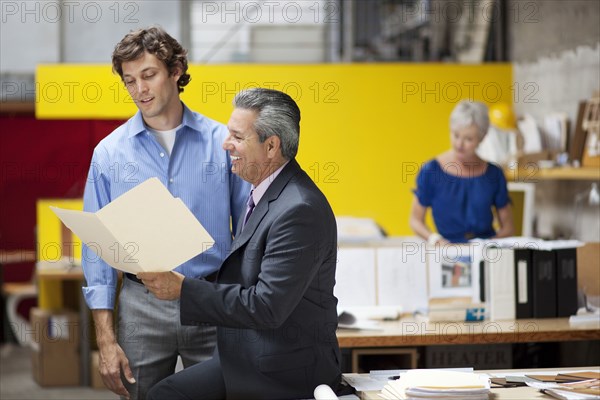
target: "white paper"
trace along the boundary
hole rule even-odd
[[[538,129],[537,124],[535,120],[531,115],[525,114],[522,119],[517,122],[518,127],[523,137],[524,141],[523,152],[526,154],[539,152],[543,149],[541,137],[540,133]]]
[[[343,374],[343,379],[358,392],[373,391],[377,391],[382,390],[387,382],[387,378],[383,379],[377,379],[365,374],[351,373]]]
[[[341,329],[368,330],[383,330],[384,328],[380,325],[379,321],[390,319],[398,319],[401,312],[401,307],[364,306],[354,306],[342,309],[339,306],[337,311],[338,315],[338,328]]]
[[[567,124],[568,116],[564,113],[552,113],[544,117],[544,127],[547,149],[553,150],[564,151],[566,150],[567,142]]]
[[[399,319],[403,309],[401,306],[380,306],[355,306],[347,307],[342,310],[338,309],[338,316],[340,313],[340,311],[344,311],[352,315],[357,319],[375,320],[377,321],[388,320],[395,320]]]
[[[372,306],[376,305],[375,256],[375,248],[364,247],[350,248],[340,247],[338,251],[338,262],[336,270],[336,284],[334,287],[334,293],[338,300],[338,308],[345,308],[351,306]]]
[[[398,380],[389,381],[385,386],[381,394],[385,399],[410,398],[414,397],[423,398],[445,398],[468,399],[487,399],[490,388],[489,378],[473,373],[461,372],[446,370],[409,370]]]
[[[406,245],[397,247],[381,247],[377,249],[378,277],[378,304],[385,306],[401,305],[403,312],[412,312],[426,308],[428,303],[427,288],[427,268],[424,255],[416,246]]]
[[[112,267],[128,273],[169,271],[212,247],[215,241],[180,199],[174,198],[157,178],[151,178],[117,198],[96,213],[62,209],[55,207],[50,207],[63,222],[69,228],[100,257]]]

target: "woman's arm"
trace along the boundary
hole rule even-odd
[[[500,227],[496,233],[495,238],[509,237],[514,235],[513,215],[512,210],[510,203],[504,207],[497,210],[497,213]]]
[[[409,220],[410,226],[415,233],[419,236],[425,240],[429,242],[431,237],[431,243],[428,244],[433,244],[445,241],[439,234],[433,232],[429,229],[425,223],[425,218],[427,207],[422,206],[418,200],[416,196],[414,196]]]

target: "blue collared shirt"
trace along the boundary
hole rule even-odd
[[[249,191],[249,185],[231,172],[231,161],[228,153],[221,146],[229,132],[224,125],[191,111],[184,105],[182,125],[177,132],[174,146],[170,156],[146,128],[140,111],[100,142],[94,151],[84,193],[84,211],[95,212],[122,194],[151,177],[156,177],[166,186],[173,196],[181,199],[215,240],[214,246],[198,256],[179,266],[175,270],[189,277],[204,277],[217,270],[228,253],[239,217],[245,210],[245,204]],[[82,254],[82,263],[87,284],[82,291],[90,309],[113,309],[115,304],[117,279],[117,272],[85,245]],[[113,254],[109,256],[120,257],[125,255]]]

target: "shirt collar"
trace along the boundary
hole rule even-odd
[[[268,188],[282,170],[289,162],[289,159],[279,168],[275,171],[268,177],[262,181],[259,185],[255,187],[252,184],[252,197],[255,205],[257,204],[266,192]]]
[[[203,124],[204,123],[203,118],[195,118],[194,114],[182,101],[183,109],[183,116],[182,120],[181,127],[187,126],[193,130],[200,132]],[[129,127],[128,137],[130,138],[147,131],[146,125],[144,123],[142,115],[139,110],[132,118]]]

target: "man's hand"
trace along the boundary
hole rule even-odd
[[[123,384],[121,378],[121,370],[128,381],[128,382],[132,384],[136,382],[130,369],[128,360],[122,349],[117,343],[113,343],[113,344],[101,347],[99,353],[99,371],[106,387],[115,393],[126,398],[130,397],[129,393]]]
[[[133,384],[136,382],[129,366],[129,362],[121,347],[117,343],[114,333],[113,322],[113,314],[112,310],[104,309],[94,309],[92,312],[96,329],[96,334],[99,351],[99,371],[106,387],[115,393],[126,398],[131,397],[121,379],[121,371],[129,383]]]
[[[137,276],[143,283],[147,289],[155,295],[158,299],[165,300],[174,300],[180,298],[182,284],[184,279],[184,275],[174,271],[168,272],[146,272],[138,273]]]

